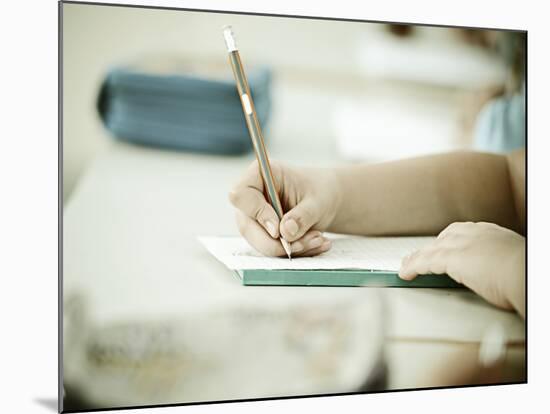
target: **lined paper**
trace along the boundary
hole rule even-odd
[[[327,270],[348,269],[398,271],[403,257],[433,241],[436,237],[368,237],[325,234],[332,242],[332,248],[326,253],[313,257],[297,257],[292,259],[268,257],[264,256],[252,248],[244,238],[231,236],[223,237],[199,237],[200,242],[204,245],[209,252],[230,269],[235,270],[261,269],[276,270]]]

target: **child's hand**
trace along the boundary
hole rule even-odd
[[[230,201],[237,209],[236,215],[239,231],[255,249],[268,256],[285,256],[284,251],[279,240],[281,234],[290,244],[294,256],[311,256],[323,253],[330,249],[330,241],[322,236],[321,231],[326,230],[334,218],[340,202],[339,187],[335,175],[329,170],[318,169],[298,170],[272,162],[271,168],[278,193],[283,209],[286,213],[281,221],[265,197],[263,183],[256,161],[249,168],[241,180],[229,194]]]
[[[440,233],[435,242],[403,259],[399,275],[403,279],[412,280],[419,274],[447,274],[454,279],[468,287],[494,305],[507,309],[516,309],[524,318],[525,309],[525,238],[510,230],[491,223],[478,223],[466,222],[464,223],[453,223]]]

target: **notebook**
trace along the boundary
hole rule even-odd
[[[462,287],[447,275],[421,275],[411,281],[405,281],[399,278],[398,271],[403,257],[431,242],[434,237],[368,237],[325,234],[332,242],[332,249],[325,253],[314,257],[296,257],[292,259],[264,256],[252,248],[244,238],[231,236],[215,237],[199,237],[200,241],[212,255],[238,276],[244,285],[282,285],[305,286],[368,286],[391,287]]]

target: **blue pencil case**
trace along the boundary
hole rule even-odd
[[[216,154],[237,155],[249,152],[252,147],[234,80],[232,78],[220,79],[211,78],[194,73],[157,73],[131,66],[113,68],[107,74],[101,86],[97,102],[97,107],[103,123],[115,138],[137,144],[179,150]],[[268,122],[271,106],[271,92],[272,74],[270,68],[262,67],[249,72],[248,80],[260,124],[264,130]]]

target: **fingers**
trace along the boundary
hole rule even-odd
[[[287,256],[278,238],[272,238],[258,222],[248,216],[241,211],[237,210],[236,217],[239,230],[242,236],[259,252],[267,256],[282,257]],[[296,257],[303,256],[311,256],[325,252],[330,248],[330,241],[323,237],[321,232],[313,230],[308,232],[301,238],[291,243],[291,247],[292,255]]]
[[[326,252],[329,251],[332,246],[331,241],[327,239],[325,239],[319,247],[312,248],[303,252],[293,255],[296,257],[309,257],[318,255]]]
[[[249,166],[244,174],[236,186],[237,188],[242,187],[249,187],[254,188],[263,193],[264,188],[263,181],[259,169],[258,162],[254,160]],[[272,165],[273,168],[273,162]]]
[[[405,257],[402,261],[401,267],[399,271],[399,277],[405,280],[413,280],[417,275],[426,274],[447,274],[459,282],[453,272],[449,271],[456,262],[460,251],[460,247],[463,242],[463,235],[468,232],[472,231],[476,224],[471,222],[457,222],[449,225],[439,234],[433,243]]]
[[[279,219],[273,208],[266,200],[262,192],[253,186],[238,185],[234,190],[230,192],[229,196],[231,203],[248,217],[257,221],[269,234],[274,239],[279,238]]]
[[[251,246],[264,255],[269,256],[285,256],[286,254],[280,242],[277,237],[271,237],[264,228],[255,220],[251,218],[240,210],[236,210],[236,219],[239,230],[242,236],[249,242]]]
[[[331,246],[331,241],[325,238],[320,231],[312,230],[314,231],[309,231],[300,239],[292,243],[292,246],[299,244],[304,247],[303,249],[292,254],[295,257],[302,257],[313,256],[321,254],[329,250]]]
[[[319,232],[312,233],[312,228],[319,220],[321,215],[319,203],[311,198],[303,199],[280,220],[272,206],[264,197],[264,185],[259,171],[257,162],[254,162],[249,168],[238,184],[231,192],[229,196],[231,203],[238,209],[237,220],[241,233],[257,250],[266,255],[273,256],[283,256],[284,252],[277,239],[281,236],[291,244],[293,254],[298,254],[308,256],[322,253],[330,249],[330,245]],[[272,168],[274,174],[282,171],[274,164]],[[252,222],[256,222],[255,226]]]
[[[320,213],[317,203],[312,198],[306,198],[283,216],[280,227],[280,232],[284,238],[290,242],[297,240],[302,237],[307,231],[319,221]]]
[[[417,275],[428,274],[445,274],[447,267],[447,251],[434,243],[435,244],[419,250],[404,258],[399,273],[399,277],[405,280],[413,280]]]

